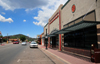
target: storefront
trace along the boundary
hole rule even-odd
[[[91,56],[90,55],[91,44],[95,44],[96,49],[97,48],[100,48],[99,44],[100,44],[99,42],[100,38],[99,40],[100,26],[100,17],[99,19],[100,15],[100,3],[99,5],[100,1],[98,0],[88,0],[80,1],[82,0],[78,1],[80,0],[75,1],[69,0],[65,3],[61,9],[61,30],[60,30],[54,33],[57,34],[62,34],[62,50],[75,53],[87,56]]]
[[[48,22],[48,26],[44,31],[44,33],[47,28],[48,34],[47,32],[48,36],[48,44],[49,44],[48,46],[56,47],[61,51],[63,51],[72,52],[77,54],[86,56],[90,57],[90,54],[91,44],[94,44],[97,49],[99,49],[100,47],[100,0],[83,0],[85,1],[81,0],[68,0],[64,5],[60,5],[53,15],[51,17]]]
[[[50,48],[55,48],[59,49],[59,35],[54,35],[56,36],[51,36],[50,39]]]

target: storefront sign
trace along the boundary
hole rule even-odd
[[[74,13],[76,9],[75,5],[72,5],[72,13]]]

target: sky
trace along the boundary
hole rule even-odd
[[[33,38],[36,38],[36,36],[42,34],[43,32],[43,28],[46,24],[48,21],[48,20],[53,14],[57,9],[58,8],[60,4],[64,4],[63,5],[68,1],[66,0],[0,0],[0,30],[3,36],[7,36],[8,33],[8,37],[10,35],[22,34]]]

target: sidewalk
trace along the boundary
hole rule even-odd
[[[40,45],[39,44],[39,48],[48,52],[53,55],[59,58],[64,61],[68,64],[100,64],[100,63],[95,63],[84,60],[70,55],[63,53],[55,49],[50,49],[49,47],[46,51],[45,47],[46,46]]]
[[[7,44],[5,41],[4,43],[0,44],[0,46],[2,46],[7,45]],[[9,44],[13,44],[11,43],[7,43]]]

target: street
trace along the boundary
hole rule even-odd
[[[67,64],[65,63],[59,59],[53,56],[48,53],[44,52],[38,48],[31,48],[30,49],[29,44],[27,46],[23,46],[20,44],[8,44],[4,46],[0,46],[0,64]]]

